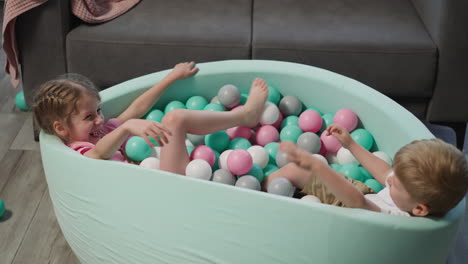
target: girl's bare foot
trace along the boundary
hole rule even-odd
[[[266,82],[263,79],[257,78],[253,82],[250,91],[247,102],[242,109],[245,111],[243,126],[254,127],[258,122],[262,113],[264,106],[266,100],[268,96],[268,87]]]

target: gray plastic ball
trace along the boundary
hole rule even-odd
[[[278,150],[276,157],[276,165],[280,168],[286,165],[286,164],[290,162],[287,159],[287,153],[279,151]]]
[[[227,84],[220,88],[218,92],[217,97],[220,103],[224,106],[228,108],[230,108],[234,107],[238,105],[241,99],[241,95],[239,89],[235,86],[231,84]]]
[[[285,196],[292,197],[295,191],[295,188],[289,180],[285,178],[280,177],[274,179],[268,184],[267,188],[267,192],[270,193]]]
[[[216,96],[212,98],[210,102],[210,103],[214,103],[221,104],[221,103],[218,98],[217,96]]]
[[[253,190],[256,190],[260,191],[261,190],[261,186],[259,181],[253,176],[249,175],[246,175],[241,177],[236,181],[235,186],[238,187],[245,188]]]
[[[321,147],[321,142],[319,136],[314,133],[310,132],[306,132],[302,134],[301,134],[298,139],[297,141],[297,145],[302,149],[310,153],[315,154],[319,152]]]
[[[231,185],[234,185],[236,181],[236,177],[229,171],[225,169],[219,169],[214,172],[212,177],[212,181],[215,182]]]
[[[282,113],[286,116],[294,115],[296,116],[300,114],[302,109],[302,104],[298,98],[294,96],[285,96],[280,100],[279,104],[279,108]]]
[[[196,146],[204,144],[204,140],[205,136],[203,135],[197,135],[191,134],[187,134],[186,136],[194,146]]]

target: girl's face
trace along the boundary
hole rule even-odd
[[[102,136],[102,127],[104,119],[102,113],[101,114],[100,102],[98,99],[92,96],[87,93],[83,93],[77,103],[75,111],[71,114],[70,121],[70,126],[68,126],[68,143],[79,141],[83,141],[93,143],[91,144],[96,144]]]

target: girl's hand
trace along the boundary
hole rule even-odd
[[[172,135],[171,131],[161,124],[157,122],[148,120],[138,119],[131,119],[126,121],[123,125],[131,134],[142,137],[148,145],[154,147],[155,145],[150,141],[149,136],[153,139],[161,146],[169,142],[167,137]]]
[[[317,159],[311,155],[310,155],[298,147],[297,145],[292,142],[288,141],[282,141],[279,146],[279,150],[287,154],[287,160],[294,163],[300,167],[307,170],[312,170],[314,166],[313,166],[315,162],[317,162]]]
[[[195,62],[191,61],[193,62],[186,62],[177,64],[169,74],[170,75],[176,79],[184,79],[189,77],[195,74],[199,70],[197,67],[193,67],[195,66]]]
[[[349,146],[353,141],[353,140],[347,130],[339,125],[335,124],[331,124],[326,130],[327,132],[338,139],[342,145],[343,147],[348,148]]]

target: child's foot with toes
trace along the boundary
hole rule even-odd
[[[262,113],[266,100],[268,96],[268,85],[263,79],[257,78],[253,81],[247,101],[243,108],[245,112],[244,122],[244,126],[250,127],[254,127],[258,122]]]

